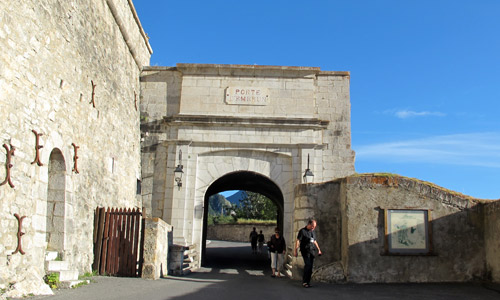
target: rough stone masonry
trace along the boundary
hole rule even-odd
[[[67,1],[29,0],[25,1],[0,1],[0,133],[0,181],[3,181],[9,171],[14,188],[8,184],[0,186],[0,288],[5,295],[14,297],[30,294],[52,293],[43,280],[46,250],[57,251],[70,268],[82,274],[90,271],[93,258],[93,214],[96,207],[142,207],[140,198],[136,197],[136,184],[140,176],[140,136],[138,102],[140,92],[139,77],[143,66],[147,66],[152,52],[131,1],[119,0],[96,1],[78,0]],[[19,239],[23,252],[14,253],[18,245],[18,222],[14,214],[24,217],[21,230],[24,235]],[[3,145],[15,150],[10,159],[11,168],[6,168],[7,152]],[[42,165],[32,164],[38,152]],[[37,131],[40,148],[36,149],[36,136],[33,131]]]

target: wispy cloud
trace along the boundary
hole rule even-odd
[[[431,116],[435,116],[442,117],[447,115],[441,112],[437,112],[423,111],[419,112],[408,110],[400,110],[395,113],[396,117],[403,119],[413,117]]]
[[[362,146],[355,148],[357,160],[373,161],[402,162],[443,164],[500,168],[500,133],[469,133],[467,134],[459,134],[428,137],[428,138],[374,144]]]
[[[389,111],[385,111],[385,113],[393,115],[397,117],[398,118],[403,119],[417,117],[424,117],[429,116],[442,117],[446,116],[446,114],[441,112],[435,111],[422,111],[402,110],[387,110]]]

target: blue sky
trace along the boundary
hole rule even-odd
[[[150,65],[173,66],[177,63],[249,64],[320,67],[326,71],[351,71],[351,109],[352,147],[356,152],[356,169],[357,173],[372,172],[388,172],[432,182],[443,187],[479,198],[500,199],[500,64],[500,0],[463,1],[459,0],[408,1],[388,0],[275,1],[271,0],[235,1],[212,0],[208,1],[144,1],[135,0],[134,4],[154,52]]]

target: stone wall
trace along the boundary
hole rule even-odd
[[[309,184],[300,186],[296,189],[295,230],[304,225],[307,217],[315,217],[318,221],[317,233],[320,246],[325,254],[315,261],[315,279],[331,282],[341,282],[345,281],[358,283],[379,282],[461,282],[492,279],[498,281],[499,262],[498,257],[498,220],[499,202],[484,202],[419,180],[393,175],[363,174],[321,184]],[[418,255],[389,254],[386,250],[385,211],[389,209],[413,209],[429,211],[431,248],[430,253]],[[300,275],[302,264],[301,259],[293,259],[293,277]]]
[[[15,148],[10,171],[13,187],[8,184],[0,186],[0,288],[15,287],[7,294],[17,296],[40,293],[39,285],[44,275],[44,256],[47,248],[54,248],[70,266],[81,273],[89,271],[93,260],[93,215],[95,207],[142,207],[136,196],[136,183],[140,176],[139,113],[136,104],[140,90],[139,77],[142,67],[149,64],[150,48],[130,1],[124,0],[91,1],[79,0],[71,1],[30,0],[16,2],[0,1],[0,117],[3,121],[0,130],[0,143]],[[24,215],[22,245],[25,254],[16,253],[18,224],[14,214]],[[3,147],[0,156],[0,181],[6,177],[7,150]],[[32,130],[42,134],[39,139],[39,153],[41,165],[34,163],[36,155],[35,135]]]
[[[207,239],[210,240],[239,241],[237,242],[249,242],[249,235],[254,226],[258,234],[262,229],[266,243],[274,233],[276,225],[247,224],[218,224],[216,225],[209,225],[207,229]]]
[[[345,182],[346,186],[346,204],[347,234],[344,238],[344,246],[348,252],[346,273],[348,281],[359,282],[444,282],[449,281],[456,282],[483,279],[485,275],[484,242],[484,226],[479,203],[471,198],[418,180],[395,176],[361,175],[347,178]],[[430,255],[386,255],[384,247],[384,209],[424,209],[430,211],[431,221],[432,250]]]
[[[486,266],[488,274],[494,282],[500,282],[500,200],[492,202],[486,202],[483,204],[484,208],[485,236],[485,244]]]

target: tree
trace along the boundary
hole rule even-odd
[[[272,220],[276,219],[277,211],[276,205],[270,199],[265,196],[258,193],[250,192],[246,191],[246,198],[241,199],[239,205],[234,209],[238,218],[254,219],[265,220]]]

